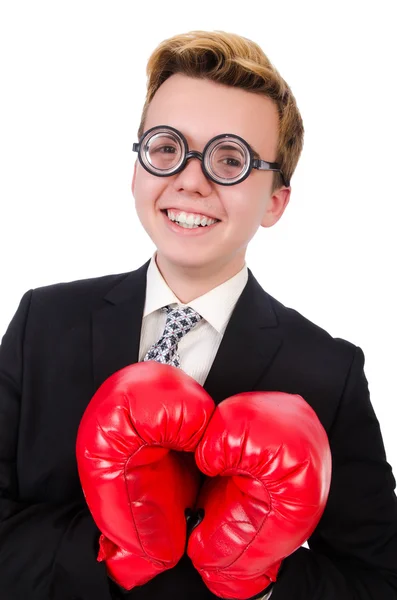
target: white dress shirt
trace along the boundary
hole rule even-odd
[[[246,264],[235,276],[201,296],[193,300],[186,305],[179,300],[166,283],[157,266],[154,254],[148,267],[145,304],[144,309],[139,351],[139,361],[142,361],[151,346],[159,340],[164,331],[167,314],[160,309],[165,306],[178,304],[183,307],[190,306],[203,317],[200,322],[179,341],[178,348],[182,370],[203,386],[208,375],[234,308],[248,280],[248,269]],[[263,596],[262,600],[269,600],[273,590]]]
[[[178,342],[178,351],[181,361],[181,369],[203,386],[222,340],[225,330],[235,306],[248,280],[248,270],[246,265],[232,278],[187,304],[183,304],[175,295],[166,283],[159,270],[153,255],[147,271],[147,284],[139,351],[139,361],[142,361],[150,347],[159,340],[164,331],[167,315],[159,309],[166,305],[190,306],[204,318]]]

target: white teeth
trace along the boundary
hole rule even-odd
[[[190,213],[173,211],[174,210],[167,210],[168,218],[172,221],[178,222],[179,225],[185,228],[195,228],[199,226],[208,226],[213,224],[217,222],[217,219],[213,219],[202,215],[198,215]]]

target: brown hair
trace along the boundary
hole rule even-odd
[[[291,89],[271,63],[260,47],[255,42],[235,34],[218,31],[212,32],[198,31],[191,32],[174,36],[162,42],[154,51],[150,57],[147,66],[147,92],[138,133],[139,138],[143,133],[147,110],[154,95],[163,82],[175,73],[181,73],[190,77],[199,77],[230,86],[239,87],[251,92],[262,94],[272,99],[277,106],[279,118],[279,134],[276,160],[280,165],[286,181],[289,182],[298,162],[303,146],[304,128],[301,116]],[[284,185],[280,173],[273,173],[274,177],[273,181],[272,192]]]

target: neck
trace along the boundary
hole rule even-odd
[[[235,257],[235,260],[223,265],[201,266],[179,265],[169,261],[166,257],[156,252],[156,264],[162,276],[170,288],[182,304],[187,304],[193,300],[203,295],[231,278],[235,275],[244,267],[245,261],[244,255]]]

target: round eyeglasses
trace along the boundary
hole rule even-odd
[[[253,169],[280,172],[285,187],[289,187],[289,182],[286,181],[278,163],[268,162],[256,157],[255,153],[246,141],[237,135],[233,134],[220,134],[208,141],[202,153],[197,151],[189,151],[187,140],[182,133],[170,126],[157,126],[148,130],[143,134],[138,143],[133,143],[133,151],[138,153],[139,161],[148,172],[156,176],[163,177],[171,176],[183,170],[190,158],[199,158],[205,176],[214,182],[221,185],[234,185],[241,182],[247,178]]]

